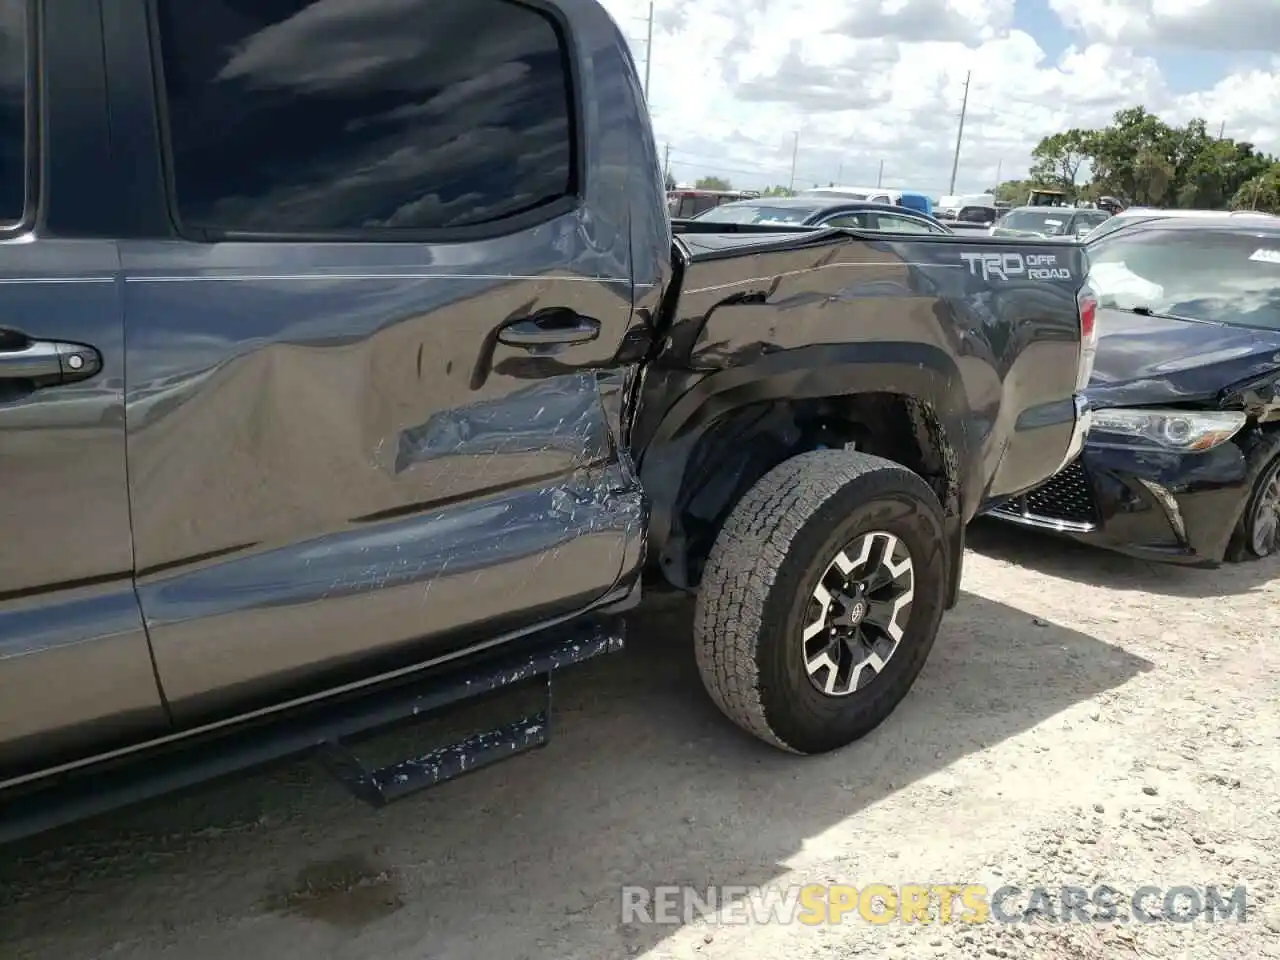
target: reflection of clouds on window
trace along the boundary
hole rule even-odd
[[[483,204],[483,195],[470,193],[446,202],[433,193],[402,206],[383,220],[371,219],[365,222],[365,227],[388,227],[393,228],[416,225],[424,222],[437,223],[448,226],[458,221],[480,221],[502,213],[511,206],[528,206],[540,199],[531,194],[519,194],[495,204]]]
[[[354,130],[386,123],[396,123],[433,118],[448,111],[468,108],[470,99],[489,94],[493,100],[502,99],[504,92],[507,99],[516,99],[520,94],[518,85],[529,82],[530,66],[522,62],[505,63],[481,76],[456,82],[425,102],[408,104],[368,118],[360,117],[348,124],[347,129]]]
[[[255,231],[327,231],[373,226],[420,228],[457,226],[499,219],[566,195],[570,186],[571,147],[567,82],[555,27],[534,11],[500,0],[321,0],[271,4],[272,14],[245,0],[206,0],[190,6],[171,0],[163,7],[162,31],[178,200],[182,218],[190,224]]]

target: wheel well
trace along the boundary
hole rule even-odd
[[[915,398],[891,393],[869,393],[815,399],[766,401],[735,409],[716,420],[702,435],[685,460],[683,479],[671,513],[672,527],[656,558],[666,578],[675,586],[691,589],[698,584],[710,549],[730,511],[750,487],[781,462],[808,450],[849,446],[900,463],[922,476],[936,492],[947,515],[960,514],[959,460],[933,407]]]

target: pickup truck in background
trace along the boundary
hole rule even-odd
[[[783,749],[807,755],[846,746],[884,720],[912,685],[959,590],[966,523],[983,507],[1036,486],[1077,454],[1090,418],[1078,392],[1088,378],[1094,339],[1081,250],[1073,243],[671,222],[642,87],[622,33],[595,0],[404,0],[393,5],[225,0],[0,0],[0,743],[0,839],[11,839],[285,756],[313,750],[359,796],[380,804],[547,741],[548,702],[502,726],[377,769],[357,757],[360,736],[522,680],[547,693],[558,669],[623,645],[623,613],[637,603],[646,569],[696,596],[695,656],[712,698],[738,726]]]

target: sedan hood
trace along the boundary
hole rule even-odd
[[[1275,373],[1280,378],[1280,332],[1144,316],[1104,307],[1098,311],[1097,323],[1099,339],[1094,371],[1086,392],[1092,405],[1098,408],[1196,401],[1215,401],[1228,389]]]

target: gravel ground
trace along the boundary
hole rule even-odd
[[[1003,527],[979,524],[972,532],[962,602],[949,616],[920,682],[891,719],[863,742],[835,755],[800,760],[759,744],[721,718],[703,693],[693,664],[687,601],[658,596],[636,615],[627,652],[575,669],[557,686],[557,731],[551,746],[377,812],[362,807],[307,762],[230,782],[14,846],[0,857],[0,957],[60,960],[91,958],[438,960],[629,957],[788,960],[853,957],[1246,958],[1280,957],[1280,706],[1277,702],[1280,564],[1255,564],[1208,572],[1154,567]],[[622,923],[621,884],[780,886],[824,882],[1063,886],[1249,888],[1246,922],[1062,923],[1040,916],[1019,924],[875,925],[853,918],[838,926]]]

